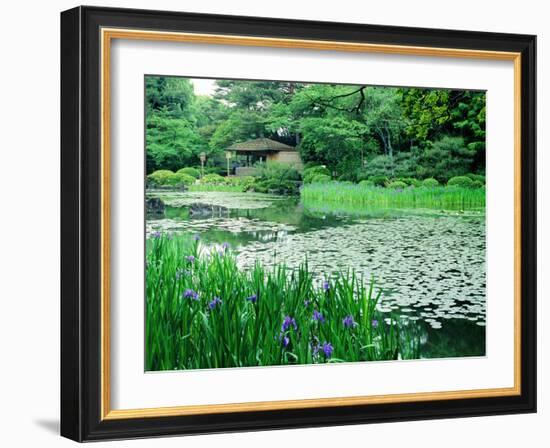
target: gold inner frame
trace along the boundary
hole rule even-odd
[[[101,398],[101,420],[193,415],[218,413],[295,409],[373,404],[510,396],[521,394],[521,237],[521,53],[475,50],[327,41],[185,33],[148,31],[129,29],[101,28],[101,235]],[[420,56],[428,56],[513,61],[514,65],[514,387],[450,391],[412,393],[309,399],[163,407],[132,409],[110,409],[111,390],[110,385],[110,217],[110,51],[112,39],[121,39],[249,46],[377,53]]]

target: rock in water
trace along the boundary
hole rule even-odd
[[[163,215],[165,210],[165,205],[163,201],[159,198],[153,197],[155,198],[147,198],[146,201],[146,213],[148,214]]]

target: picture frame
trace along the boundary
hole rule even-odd
[[[78,7],[61,13],[61,435],[79,442],[98,440],[305,427],[536,412],[536,146],[536,36],[525,35],[354,24],[91,7]],[[194,405],[117,409],[111,408],[111,290],[110,249],[116,236],[110,233],[112,207],[110,202],[111,170],[111,43],[122,39],[149,42],[183,42],[204,45],[234,45],[243,49],[281,48],[290,51],[309,50],[351,54],[403,55],[411,58],[436,57],[473,60],[506,61],[513,63],[514,133],[514,198],[505,199],[513,202],[514,254],[513,386],[450,391],[368,395]]]

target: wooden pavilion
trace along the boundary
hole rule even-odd
[[[246,156],[246,167],[240,167],[236,168],[236,175],[247,175],[251,168],[252,164],[265,161],[267,163],[274,162],[285,163],[293,166],[300,171],[304,167],[299,154],[295,147],[284,144],[268,138],[259,138],[242,142],[236,143],[226,148],[226,152],[234,153],[238,156]]]

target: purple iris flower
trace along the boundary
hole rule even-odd
[[[219,297],[214,297],[212,301],[209,302],[208,306],[210,310],[212,310],[216,308],[216,306],[220,305],[221,307],[222,301]]]
[[[284,336],[284,338],[283,336],[281,340],[282,342],[284,348],[285,346],[285,348],[289,345],[290,341],[289,337],[288,336]]]
[[[199,234],[195,234],[193,237],[194,242],[195,241],[199,241],[201,238]]]
[[[195,257],[192,255],[190,255],[186,257],[186,260],[191,263],[193,263],[195,261]]]
[[[333,347],[331,343],[329,342],[324,342],[321,348],[326,358],[330,358],[333,352]]]
[[[295,319],[290,316],[287,315],[284,319],[282,324],[281,331],[284,332],[288,330],[291,326],[295,329],[293,330],[297,330],[297,325]]]
[[[378,327],[378,320],[374,319],[371,322],[372,327],[374,328]]]
[[[161,233],[160,231],[157,231],[153,232],[151,236],[153,237],[151,238],[155,238],[157,239],[161,237]]]
[[[245,299],[246,300],[252,303],[256,303],[257,301],[257,296],[258,295],[254,294],[250,296]]]
[[[304,307],[305,307],[307,308],[311,302],[309,300],[305,300],[304,303]]]
[[[323,288],[325,292],[328,292],[330,288],[330,283],[328,281],[324,281],[323,284]]]
[[[347,315],[342,321],[345,328],[353,328],[355,325],[356,327],[356,322],[354,320],[352,315]]]
[[[313,315],[313,320],[318,322],[322,324],[323,323],[325,322],[325,318],[324,317],[318,310],[314,310]]]
[[[228,242],[224,242],[222,245],[222,249],[225,250],[229,248],[230,246]]]
[[[190,299],[198,301],[199,299],[199,293],[189,288],[185,290],[182,295],[183,298]]]

